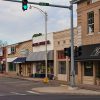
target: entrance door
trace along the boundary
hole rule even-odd
[[[20,63],[19,66],[19,75],[22,75],[22,67]]]
[[[89,84],[93,85],[94,84],[93,71],[93,62],[91,61],[86,61],[85,63],[84,61],[84,65],[83,76],[83,84]]]
[[[100,85],[100,62],[96,62],[96,84],[99,85]]]
[[[28,68],[28,76],[31,77],[32,73],[32,69],[31,64],[27,64]]]

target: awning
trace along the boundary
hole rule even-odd
[[[45,51],[42,51],[38,52],[34,52],[29,55],[26,60],[27,61],[44,61],[45,59]],[[49,51],[47,53],[47,59],[49,60],[53,60],[54,59],[53,56],[54,58],[53,54],[53,50]]]
[[[7,58],[7,62],[12,62],[18,57],[14,57],[12,58]]]
[[[25,63],[26,59],[26,57],[18,57],[20,58],[16,58],[13,62],[14,63]]]
[[[100,44],[94,44],[92,45],[83,45],[82,48],[82,55],[78,57],[75,57],[75,60],[78,61],[93,60],[91,61],[96,60],[100,60]]]

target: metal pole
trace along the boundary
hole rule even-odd
[[[45,77],[47,78],[47,13],[45,11],[45,61],[46,73]]]
[[[74,62],[74,34],[73,21],[73,0],[70,2],[71,4],[70,8],[71,6],[70,14],[71,12],[71,78],[70,83],[71,81],[71,86],[74,87],[75,85],[75,75]]]
[[[41,5],[40,3],[44,3],[46,2],[42,2],[36,3],[38,2],[28,2],[28,4],[31,4],[43,6],[48,6],[61,8],[66,8],[70,9],[70,7],[69,6],[59,5],[52,4],[46,5]],[[2,0],[4,1],[8,1],[13,2],[22,3],[22,1],[14,0]]]
[[[45,19],[45,31],[44,29],[45,33],[45,76],[47,79],[47,64],[48,66],[47,61],[47,13],[42,10],[41,9],[30,5],[29,9],[30,8],[31,10],[32,7],[38,10],[44,15]]]

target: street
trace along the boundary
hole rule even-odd
[[[47,84],[43,84],[42,82],[35,82],[26,80],[18,79],[11,78],[1,77],[0,80],[0,100],[32,100],[34,99],[39,100],[43,100],[47,98],[49,100],[78,100],[82,99],[83,100],[99,100],[100,98],[100,96],[94,96],[76,95],[60,94],[55,94],[43,93],[39,93],[35,91],[30,90],[35,87],[43,87]],[[50,86],[49,84],[48,86]]]
[[[31,91],[32,88],[35,87],[44,86],[44,84],[40,82],[35,82],[24,80],[18,79],[8,78],[4,77],[6,78],[2,77],[4,78],[0,78],[0,96],[13,95],[22,95],[33,94],[32,92]],[[34,94],[38,94],[39,93],[35,93],[34,91]]]

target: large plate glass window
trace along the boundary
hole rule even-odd
[[[84,63],[84,76],[93,76],[93,62],[89,61],[85,62]]]
[[[66,61],[59,61],[58,64],[58,68],[59,66],[58,70],[59,74],[66,74]]]

